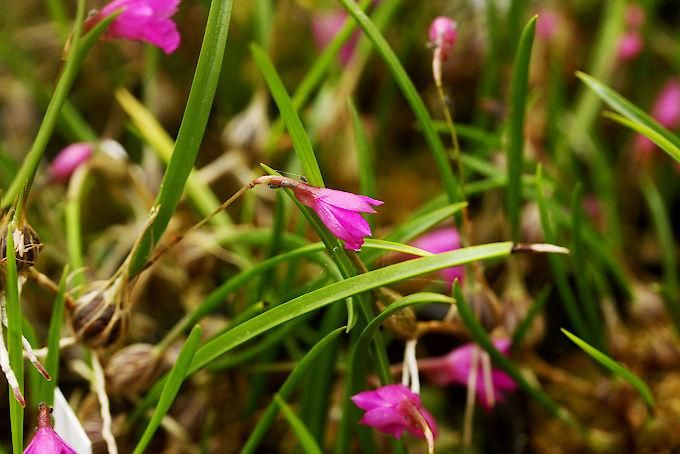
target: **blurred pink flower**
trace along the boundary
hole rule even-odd
[[[88,20],[87,27],[91,28],[97,23],[118,10],[123,10],[113,21],[104,35],[104,39],[114,39],[118,38],[142,41],[152,44],[160,48],[167,54],[174,52],[178,47],[181,39],[175,23],[170,19],[177,11],[180,0],[114,0],[101,9],[98,14]]]
[[[417,238],[412,244],[414,246],[432,253],[440,253],[450,251],[461,248],[461,241],[459,233],[454,227],[444,227],[425,234]],[[459,266],[444,269],[439,271],[442,277],[450,287],[457,278],[462,286],[464,275],[465,266]]]
[[[370,226],[360,213],[376,213],[372,206],[378,206],[384,203],[369,197],[342,191],[312,186],[302,182],[281,176],[263,176],[255,180],[253,184],[267,184],[271,187],[281,187],[291,189],[298,200],[303,204],[313,209],[327,228],[338,238],[344,241],[345,249],[359,250],[364,242],[364,238],[371,235]]]
[[[457,39],[457,23],[453,20],[444,16],[439,16],[434,19],[429,29],[429,40],[438,50],[439,48],[441,61],[445,61],[448,57]]]
[[[560,17],[558,13],[552,10],[544,9],[538,13],[538,18],[536,24],[536,37],[540,40],[547,42],[551,41],[558,33],[560,24]]]
[[[676,78],[671,78],[666,83],[657,96],[653,104],[650,115],[666,128],[673,130],[680,128],[680,79]],[[653,152],[656,146],[651,140],[642,135],[638,134],[635,138],[634,147],[637,151],[645,155]]]
[[[621,61],[628,61],[637,57],[643,49],[644,45],[641,35],[636,31],[628,31],[619,39],[618,46],[618,59]]]
[[[31,442],[25,450],[23,454],[77,454],[77,452],[68,445],[53,429],[51,411],[47,404],[41,403],[39,407],[38,423],[37,430]]]
[[[472,369],[472,356],[475,349],[480,352],[484,351],[474,343],[468,343],[455,349],[445,356],[425,359],[418,361],[419,371],[435,383],[441,386],[453,384],[467,385],[469,376]],[[504,393],[515,391],[517,387],[511,377],[501,370],[493,368],[491,372],[491,383],[496,402],[504,400]],[[477,400],[487,410],[491,408],[491,404],[488,400],[482,365],[480,360],[478,364],[476,390]],[[493,344],[502,353],[506,355],[510,348],[511,344],[509,339],[496,339]]]
[[[434,419],[430,413],[423,407],[419,396],[402,384],[391,384],[369,391],[360,392],[351,398],[356,406],[366,411],[359,423],[375,428],[375,429],[383,433],[391,435],[399,439],[405,430],[417,438],[427,438],[423,429],[426,423],[435,438],[437,433],[437,427]]]
[[[312,29],[314,41],[319,50],[323,50],[333,39],[343,26],[347,18],[347,13],[339,10],[331,12],[315,14],[312,19]],[[355,32],[340,50],[339,57],[341,63],[346,64],[350,61],[354,53],[360,34],[359,32]]]
[[[58,182],[62,183],[68,181],[71,176],[79,166],[86,162],[92,156],[94,149],[93,143],[75,143],[63,148],[50,164],[48,169],[49,175],[52,181]]]

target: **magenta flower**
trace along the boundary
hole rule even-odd
[[[399,439],[405,430],[417,438],[426,438],[425,425],[427,425],[434,439],[437,432],[437,427],[434,419],[430,413],[423,407],[419,396],[402,384],[390,384],[374,390],[361,392],[351,397],[356,406],[366,411],[359,423],[375,428],[375,429],[383,433],[391,435]]]
[[[445,61],[448,57],[457,39],[457,23],[448,17],[440,16],[434,19],[429,29],[429,37],[430,41],[441,53],[441,61]]]
[[[657,96],[651,110],[651,116],[666,128],[673,130],[680,128],[680,79],[676,78],[669,79]],[[655,144],[644,136],[638,134],[635,139],[635,148],[640,152],[644,154],[651,153],[655,148]]]
[[[327,228],[338,238],[344,241],[345,249],[359,250],[363,244],[364,238],[371,235],[370,226],[360,213],[376,213],[372,206],[380,206],[383,202],[369,197],[342,191],[312,186],[302,182],[281,176],[262,176],[253,181],[250,185],[267,184],[273,188],[281,187],[291,189],[298,200],[303,204],[313,209]]]
[[[62,183],[68,181],[71,176],[79,166],[83,164],[92,156],[94,149],[93,143],[74,143],[61,150],[55,158],[50,164],[48,170],[49,175],[52,181],[58,182]]]
[[[467,385],[469,376],[472,369],[472,356],[475,349],[481,354],[482,350],[474,343],[468,343],[455,349],[446,356],[426,359],[418,361],[419,371],[427,376],[432,381],[441,386],[453,384]],[[501,370],[493,368],[491,372],[491,383],[495,402],[502,401],[505,393],[515,391],[517,386],[510,376]],[[491,408],[491,403],[488,399],[487,392],[487,384],[485,380],[481,360],[478,364],[476,387],[475,391],[479,402],[487,410]],[[503,355],[508,353],[510,346],[510,339],[499,339],[494,341],[494,345]]]
[[[454,227],[445,227],[425,234],[416,239],[411,245],[435,254],[454,250],[461,248],[461,241],[459,233]],[[438,271],[443,278],[451,287],[456,279],[461,283],[463,282],[465,266],[457,266]]]
[[[339,10],[334,12],[315,14],[312,20],[312,31],[315,44],[319,50],[323,50],[334,38],[343,26],[347,18],[347,14],[343,11]],[[339,58],[342,64],[347,64],[351,59],[354,53],[360,34],[356,31],[347,41],[340,51]]]
[[[25,450],[23,454],[77,454],[77,452],[66,443],[53,429],[51,410],[46,404],[41,403],[39,407],[38,424],[35,434],[31,442]]]
[[[637,57],[643,49],[644,45],[642,37],[638,31],[628,31],[619,39],[618,46],[618,57],[620,61],[628,61]]]
[[[536,36],[540,41],[549,42],[556,36],[559,31],[561,19],[559,13],[548,9],[543,9],[538,14],[538,18],[536,24]]]
[[[168,54],[172,53],[178,48],[181,39],[175,23],[170,19],[177,11],[180,0],[114,0],[101,9],[97,15],[88,20],[87,27],[91,28],[98,22],[117,11],[123,10],[113,21],[104,35],[104,39],[126,39],[146,42],[158,47]]]

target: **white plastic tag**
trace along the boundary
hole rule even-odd
[[[78,454],[92,454],[92,445],[84,429],[59,388],[55,389],[53,417],[55,424],[54,429],[64,441],[66,441]]]

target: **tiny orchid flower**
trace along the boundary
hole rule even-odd
[[[334,38],[341,29],[347,19],[347,13],[339,10],[328,13],[315,14],[312,20],[312,31],[315,44],[319,50],[324,49]],[[347,64],[353,57],[360,34],[357,32],[350,37],[340,51],[339,58],[342,64]]]
[[[87,27],[91,28],[97,23],[112,14],[120,10],[121,12],[113,21],[104,35],[104,39],[125,39],[143,41],[160,48],[167,54],[174,52],[179,46],[181,39],[175,23],[170,19],[177,11],[180,0],[114,0],[105,6],[94,16],[88,20]]]
[[[255,185],[265,183],[274,188],[283,187],[291,189],[298,200],[306,206],[314,210],[327,228],[338,238],[344,241],[344,248],[354,250],[359,250],[363,244],[364,238],[371,235],[371,229],[367,222],[360,213],[373,213],[377,212],[371,207],[382,205],[383,202],[369,197],[342,191],[312,186],[289,178],[276,176],[265,176],[254,180]]]
[[[77,454],[77,452],[72,448],[54,431],[52,421],[51,410],[46,404],[41,403],[39,407],[38,424],[35,434],[31,442],[25,450],[23,454]]]
[[[417,238],[411,245],[435,254],[454,250],[461,248],[461,240],[459,232],[454,227],[445,227],[425,234]],[[464,272],[465,269],[462,265],[441,270],[440,274],[450,287],[456,279],[460,282],[463,282]]]
[[[434,49],[433,62],[433,75],[438,86],[441,86],[441,69],[442,65],[448,58],[457,39],[457,23],[448,17],[440,16],[433,20],[429,29],[429,36],[430,42]]]
[[[453,384],[467,385],[470,374],[474,372],[472,362],[475,351],[480,352],[480,348],[475,343],[469,343],[455,349],[449,354],[442,357],[419,360],[419,370],[435,383],[441,386]],[[502,371],[497,369],[490,370],[490,374],[484,374],[483,365],[478,362],[476,374],[480,379],[476,380],[475,391],[479,402],[487,410],[493,407],[493,403],[504,399],[504,393],[511,392],[516,389],[516,385],[512,378]],[[494,341],[495,346],[503,355],[508,353],[510,346],[510,339],[499,339]],[[489,377],[492,383],[487,383]]]
[[[74,143],[62,149],[50,164],[48,171],[51,179],[53,181],[62,183],[68,181],[77,168],[86,162],[92,156],[95,146],[91,143]]]
[[[618,51],[618,57],[620,61],[629,61],[637,57],[642,52],[644,45],[642,37],[638,31],[628,31],[619,39],[617,53]]]
[[[407,387],[401,384],[390,384],[374,390],[361,392],[351,397],[356,406],[366,411],[361,420],[361,424],[372,427],[381,432],[399,439],[405,431],[416,437],[429,440],[427,445],[431,446],[437,433],[437,427],[434,419],[430,413],[423,407],[419,396]]]

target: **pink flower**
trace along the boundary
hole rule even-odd
[[[454,227],[445,227],[425,234],[416,239],[411,245],[435,254],[454,250],[461,248],[461,241],[459,233]],[[458,266],[444,269],[439,272],[445,281],[451,286],[456,278],[462,284],[465,270],[464,266]]]
[[[51,410],[46,404],[41,403],[39,407],[38,426],[35,434],[31,442],[25,450],[23,454],[77,454],[77,452],[66,443],[53,429]]]
[[[48,171],[52,181],[59,182],[66,182],[79,166],[86,162],[92,156],[95,146],[91,143],[74,143],[61,150],[54,160],[50,163]]]
[[[348,15],[343,11],[334,11],[329,13],[315,14],[312,20],[312,29],[314,41],[318,49],[322,50],[331,42],[344,25]],[[340,51],[339,58],[342,64],[346,64],[350,61],[354,53],[360,34],[356,31],[344,45]]]
[[[680,79],[676,78],[669,79],[657,96],[651,110],[651,116],[665,127],[672,130],[680,128]],[[634,148],[643,155],[651,153],[655,148],[655,144],[644,136],[638,134],[635,138]]]
[[[91,28],[95,24],[118,10],[123,10],[113,21],[103,36],[107,39],[114,39],[118,38],[143,41],[157,46],[167,54],[174,52],[178,48],[181,39],[175,23],[170,19],[177,11],[180,0],[114,0],[101,9],[98,14],[88,21],[87,27]]]
[[[551,41],[557,34],[559,30],[561,21],[560,16],[557,12],[548,9],[544,9],[539,12],[536,24],[536,37],[540,40],[547,42]]]
[[[419,438],[426,438],[423,425],[427,424],[433,436],[436,437],[437,427],[434,419],[430,413],[422,407],[420,397],[405,386],[400,384],[394,384],[381,387],[375,390],[360,392],[351,398],[356,406],[366,411],[359,423],[375,428],[375,429],[383,433],[391,435],[399,439],[405,430],[412,435]]]
[[[451,50],[457,39],[457,23],[448,17],[440,16],[434,19],[429,29],[429,37],[430,41],[441,53],[441,61],[445,61],[448,57]]]
[[[472,356],[475,349],[481,354],[482,350],[474,343],[469,343],[455,349],[447,355],[442,357],[425,359],[418,362],[419,370],[435,383],[441,386],[453,384],[467,385],[469,376],[472,369]],[[493,368],[491,372],[491,384],[495,401],[503,401],[505,392],[510,392],[516,390],[516,384],[504,371]],[[487,394],[487,384],[485,380],[481,359],[478,363],[476,389],[477,399],[484,408],[491,409]],[[510,346],[510,339],[499,339],[494,341],[494,345],[503,355],[508,353]]]
[[[641,35],[636,31],[628,31],[619,39],[618,46],[618,58],[622,61],[628,61],[637,57],[641,52],[644,46]]]

